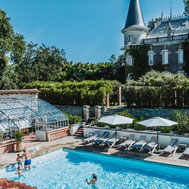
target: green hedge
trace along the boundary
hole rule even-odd
[[[153,71],[148,73],[137,81],[130,81],[126,83],[124,91],[125,96],[127,105],[128,107],[147,108],[161,108],[159,107],[166,108],[189,108],[189,79],[179,74],[175,75],[169,73],[165,73],[155,72]]]
[[[52,104],[61,105],[75,105],[79,106],[88,105],[94,106],[95,105],[101,105],[105,104],[105,100],[107,95],[112,93],[113,89],[119,86],[119,82],[113,81],[103,81],[99,80],[101,81],[88,81],[76,82],[66,81],[61,83],[55,82],[41,82],[37,81],[32,83],[25,83],[23,84],[23,88],[29,89],[36,88],[42,92],[39,95],[40,98]]]

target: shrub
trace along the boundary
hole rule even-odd
[[[171,127],[160,127],[159,130],[163,133],[170,133],[171,132],[173,128]]]
[[[17,130],[14,135],[15,138],[17,142],[21,142],[23,140],[25,135],[24,134],[22,131],[19,131]]]
[[[0,132],[0,142],[3,141],[3,136],[4,136],[3,132]]]
[[[70,125],[71,124],[75,124],[81,122],[83,120],[81,116],[79,115],[73,115],[63,112],[68,118],[69,120]]]
[[[138,120],[138,119],[128,112],[128,110],[126,110],[117,114],[119,114],[119,115],[127,117],[134,119],[133,123],[131,124],[123,125],[119,127],[130,128],[135,128],[136,124]]]
[[[135,131],[136,130],[146,130],[146,127],[142,125],[136,124],[134,126]]]
[[[176,122],[178,122],[178,125],[175,126],[175,129],[178,134],[182,134],[188,132],[189,132],[189,114],[185,112],[184,114],[182,111],[176,111],[175,110],[174,115]]]

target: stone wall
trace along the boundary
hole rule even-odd
[[[83,107],[75,106],[66,106],[56,105],[54,106],[63,112],[65,112],[72,115],[79,115],[83,116]]]
[[[139,117],[138,118],[142,117],[146,118],[157,117],[172,118],[175,110],[179,110],[183,112],[183,113],[185,112],[189,113],[189,109],[156,109],[140,108],[128,108],[124,107],[123,106],[122,111],[126,110],[130,113],[135,117]],[[73,106],[55,106],[59,109],[73,115],[78,115],[83,116],[84,110],[83,112],[83,107]],[[90,117],[94,117],[95,113],[95,108],[91,107],[90,108]],[[105,110],[103,107],[101,110],[101,114],[103,115],[105,111]],[[112,112],[115,113],[116,115],[116,112]],[[120,113],[120,110],[119,111]]]
[[[135,108],[130,108],[126,109],[126,110],[135,117],[139,117],[138,118],[142,117],[146,118],[159,117],[169,118],[173,118],[174,111],[177,110],[182,111],[184,114],[185,112],[189,113],[189,109],[148,109],[143,108],[139,109]]]

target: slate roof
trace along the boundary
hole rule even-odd
[[[130,0],[130,4],[129,8],[126,22],[125,26],[123,30],[133,27],[131,28],[139,28],[147,30],[147,27],[145,26],[142,13],[139,0]]]
[[[171,25],[172,33],[173,31],[174,35],[179,34],[177,35],[181,34],[185,34],[189,33],[189,26],[188,17],[181,17],[181,18],[169,20],[169,19],[161,21],[159,25],[154,29],[152,30],[148,36],[148,38],[151,37],[163,36],[167,35],[167,33],[170,28]]]

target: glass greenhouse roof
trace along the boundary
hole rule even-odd
[[[23,128],[26,126],[33,126],[34,122],[36,118],[46,118],[47,120],[47,124],[52,123],[54,123],[62,121],[68,121],[68,118],[59,110],[55,107],[44,101],[36,98],[0,98],[0,130],[6,129],[9,126],[10,127],[20,129],[18,128]]]

